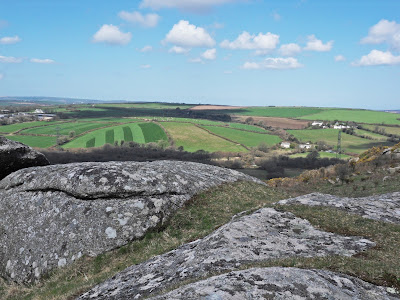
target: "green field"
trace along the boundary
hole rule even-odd
[[[243,152],[247,150],[241,146],[218,137],[208,133],[204,130],[192,124],[182,123],[169,122],[165,122],[163,125],[175,141],[176,147],[183,146],[185,151],[194,152],[198,150],[204,150],[210,152],[222,151],[229,152]]]
[[[52,125],[60,123],[61,122],[50,122],[36,121],[34,122],[29,122],[19,123],[8,125],[4,125],[0,126],[0,133],[11,133],[27,128],[36,127],[34,126]]]
[[[385,136],[375,133],[360,129],[355,129],[355,133],[359,135],[370,137],[373,139],[382,141],[386,141],[388,138]]]
[[[315,143],[319,141],[323,141],[332,146],[336,146],[338,139],[338,129],[316,129],[314,130],[286,130],[291,134],[292,134],[298,139],[303,142],[309,142]],[[386,145],[386,142],[373,141],[350,135],[342,132],[342,150],[345,152],[355,153],[359,154],[372,147]]]
[[[65,123],[53,125],[49,124],[48,126],[44,126],[35,128],[32,128],[21,131],[21,133],[30,134],[38,134],[57,135],[58,129],[59,127],[59,134],[64,135],[68,135],[72,130],[77,135],[81,134],[87,131],[102,127],[109,125],[111,124],[106,123],[101,123],[93,122],[95,123],[85,122],[72,122],[68,123]]]
[[[249,107],[244,109],[232,110],[231,113],[234,114],[253,116],[275,117],[294,118],[298,118],[300,117],[318,113],[320,112],[324,112],[324,109],[319,108],[305,107]],[[224,111],[225,113],[229,113],[229,111]]]
[[[255,147],[263,143],[267,144],[268,146],[272,146],[282,141],[278,136],[273,135],[256,133],[252,132],[243,131],[229,128],[212,126],[203,126],[208,130],[218,135],[229,139],[233,141],[244,145],[248,147]]]
[[[143,144],[149,141],[158,141],[154,140],[161,135],[160,132],[161,131],[165,134],[163,139],[167,139],[166,135],[159,126],[153,123],[130,123],[96,130],[77,138],[68,143],[63,146],[63,148],[79,148],[96,147],[100,147],[107,143],[112,144],[116,141],[132,141]],[[144,126],[147,130],[145,128],[145,135],[141,126],[146,124],[153,124],[154,126],[149,127]],[[148,129],[153,129],[155,133],[153,133]],[[149,136],[145,136],[146,133]]]
[[[312,120],[317,120],[332,121],[336,120],[343,121],[349,121],[361,123],[378,124],[400,124],[399,117],[400,119],[400,114],[389,113],[385,112],[365,110],[337,109],[329,109],[331,110],[326,110],[310,115],[300,116],[301,119]]]
[[[320,158],[336,158],[336,153],[331,153],[325,152],[321,151],[323,152],[319,152],[320,156]],[[299,153],[291,155],[290,154],[290,158],[303,157],[305,157],[310,153],[308,152],[304,153]],[[341,154],[341,159],[346,159],[351,158],[351,156],[343,154]]]
[[[382,129],[388,134],[400,135],[400,127],[383,126],[369,125],[364,125],[362,126],[368,129],[373,130],[375,130],[377,126],[379,128],[377,129]]]
[[[13,136],[6,136],[8,139],[20,142],[29,146],[37,148],[47,148],[56,145],[57,139],[56,137],[48,136],[29,136],[19,135],[15,135]]]
[[[168,140],[168,138],[166,134],[160,126],[154,123],[140,123],[139,125],[142,130],[143,134],[145,138],[145,143],[156,142],[160,140]]]
[[[115,104],[111,103],[109,104],[96,104],[95,107],[111,107],[132,108],[136,108],[157,109],[177,109],[175,108],[183,109],[187,109],[193,107],[194,105],[187,104],[169,103],[117,103]]]

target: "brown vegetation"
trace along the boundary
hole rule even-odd
[[[253,119],[255,124],[262,122],[267,126],[274,127],[274,128],[291,129],[303,129],[307,127],[309,123],[309,121],[303,120],[298,120],[286,118],[274,117],[262,117],[252,116]],[[235,116],[234,115],[233,120],[243,122],[249,117],[247,116]]]

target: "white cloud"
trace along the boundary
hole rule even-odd
[[[0,44],[4,45],[9,44],[15,44],[21,41],[21,39],[17,36],[13,36],[15,37],[6,37],[0,38]]]
[[[149,45],[144,46],[143,48],[139,49],[139,51],[144,53],[153,51],[153,47]]]
[[[51,59],[41,59],[33,58],[30,60],[32,63],[47,64],[51,64],[55,63],[55,61]]]
[[[301,52],[301,48],[298,44],[292,43],[287,44],[281,45],[280,50],[279,48],[279,53],[284,56],[292,56],[297,54]]]
[[[151,68],[151,65],[147,64],[143,65],[141,65],[140,68],[143,69],[147,69]]]
[[[258,70],[267,69],[294,69],[299,68],[304,66],[298,62],[296,58],[291,57],[287,58],[283,58],[277,57],[279,58],[267,58],[264,60],[260,62],[247,62],[241,67],[244,69],[251,69],[255,70],[260,69]]]
[[[209,49],[205,51],[205,52],[201,54],[201,57],[208,60],[214,60],[216,59],[216,55],[217,51],[214,47],[213,49]]]
[[[121,32],[117,26],[105,24],[94,34],[93,38],[93,42],[98,43],[106,43],[112,45],[125,45],[129,43],[132,37],[132,35],[130,32],[126,33]]]
[[[337,62],[345,61],[347,59],[342,55],[338,55],[334,57],[334,60]]]
[[[307,37],[308,39],[308,41],[306,47],[305,46],[304,50],[322,52],[326,52],[331,50],[333,45],[333,41],[330,41],[325,44],[323,44],[323,42],[321,40],[317,39],[315,35],[311,35]]]
[[[174,47],[170,48],[168,52],[170,53],[181,54],[185,54],[189,52],[191,50],[189,49],[177,46],[172,46]]]
[[[235,49],[260,50],[275,49],[279,41],[279,35],[273,34],[269,32],[265,34],[261,33],[257,35],[251,35],[245,31],[238,36],[236,40],[229,42],[228,40],[224,40],[220,45],[222,48]]]
[[[138,24],[144,27],[156,27],[160,19],[160,16],[156,14],[151,14],[143,15],[139,12],[137,11],[132,12],[132,13],[124,11],[121,11],[118,15],[120,18],[126,21],[136,24]]]
[[[0,63],[20,63],[24,60],[21,58],[11,57],[1,56],[0,54]]]
[[[4,74],[1,74],[0,72],[0,79],[1,81],[4,77]]]
[[[367,44],[378,44],[385,43],[389,44],[392,48],[396,50],[400,50],[400,25],[394,21],[391,22],[387,20],[383,19],[375,25],[370,28],[368,36],[362,39],[360,43]]]
[[[360,60],[351,64],[354,66],[368,66],[387,65],[391,65],[400,64],[400,56],[395,56],[390,52],[389,51],[385,52],[377,50],[372,50],[368,55],[362,56]]]
[[[156,10],[164,8],[177,8],[183,10],[195,12],[203,12],[208,11],[214,6],[216,6],[229,3],[238,2],[238,0],[143,0],[140,5],[141,8],[151,8]]]
[[[189,62],[194,63],[204,63],[201,58],[192,58],[188,60]]]
[[[197,27],[184,20],[180,20],[177,24],[176,23],[166,36],[164,42],[170,43],[176,45],[184,47],[212,47],[216,44],[214,40],[208,33],[205,29],[201,27]]]

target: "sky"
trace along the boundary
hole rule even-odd
[[[153,101],[204,104],[251,105],[345,107],[373,109],[400,109],[400,0],[166,0],[121,0],[117,1],[95,0],[0,0],[0,96],[49,96],[112,100]]]

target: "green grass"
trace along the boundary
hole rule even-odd
[[[359,135],[370,137],[374,139],[375,140],[386,141],[388,138],[385,136],[375,133],[360,129],[355,129],[355,133]]]
[[[19,123],[8,125],[4,125],[0,126],[0,132],[3,133],[12,133],[18,131],[22,129],[38,126],[47,125],[52,125],[57,123],[59,122],[50,122],[36,121],[34,122],[29,122]]]
[[[28,136],[18,135],[14,135],[12,136],[6,136],[8,139],[20,142],[29,146],[37,148],[47,148],[56,145],[57,141],[57,137],[45,136]]]
[[[323,152],[319,152],[320,156],[320,158],[336,158],[336,153]],[[290,158],[302,157],[306,157],[309,153],[305,152],[307,153],[298,153],[291,155],[290,154]],[[346,159],[351,158],[351,156],[343,154],[341,154],[341,159]]]
[[[115,139],[114,138],[114,129],[110,129],[105,132],[105,140],[107,144],[113,144]]]
[[[231,113],[234,114],[250,116],[278,117],[289,118],[298,118],[304,116],[315,114],[324,111],[320,108],[302,107],[248,107],[248,108],[236,110],[232,110]],[[227,113],[229,111],[224,111]]]
[[[218,135],[229,139],[233,141],[244,145],[248,147],[255,147],[262,143],[272,146],[282,141],[278,136],[244,131],[228,128],[222,127],[208,126],[203,127]]]
[[[152,142],[156,142],[160,140],[168,140],[168,138],[166,134],[162,128],[158,125],[154,123],[140,123],[139,125],[142,130],[143,134],[145,138],[145,142],[148,143]]]
[[[338,134],[339,130],[335,129],[315,129],[311,130],[286,130],[291,134],[292,134],[298,139],[303,142],[311,141],[313,143],[320,141],[325,141],[329,145],[336,147],[338,139]],[[386,145],[386,142],[378,141],[374,141],[342,133],[342,149],[345,152],[355,153],[359,154],[375,146],[379,146]]]
[[[51,125],[34,128],[28,129],[21,131],[21,133],[32,134],[38,134],[57,135],[57,128],[60,128],[59,133],[62,135],[69,135],[69,132],[74,131],[77,136],[87,131],[106,126],[111,124],[107,123],[100,123],[94,122],[96,123],[84,122],[72,122],[70,123],[64,123],[55,125]]]
[[[172,137],[177,147],[183,146],[185,151],[194,152],[198,150],[204,150],[210,152],[222,151],[229,152],[243,152],[247,150],[239,145],[230,142],[216,136],[212,135],[208,133],[203,129],[199,128],[192,124],[182,123],[169,122],[165,122],[163,125]]]
[[[265,134],[266,130],[260,127],[255,126],[246,124],[236,123],[228,123],[230,128],[241,129],[250,131],[263,132],[264,132]]]
[[[377,126],[379,128],[377,129],[382,129],[388,134],[400,135],[400,127],[383,126],[369,125],[364,125],[362,126],[368,129],[373,130],[375,130]]]
[[[63,148],[69,149],[72,148],[87,148],[87,141],[94,139],[95,141],[95,145],[91,147],[100,147],[107,143],[114,143],[114,141],[120,141],[125,140],[125,132],[128,130],[123,128],[129,127],[131,131],[132,137],[128,136],[129,140],[126,140],[127,142],[132,141],[143,144],[146,141],[141,128],[139,125],[141,123],[128,123],[130,124],[119,125],[105,128],[93,131],[79,137],[64,145]],[[108,134],[108,140],[106,140],[107,131],[111,131]],[[94,142],[89,142],[90,146]]]
[[[86,148],[90,148],[95,146],[95,140],[96,142],[95,138],[93,138],[89,140],[86,142]]]
[[[126,142],[133,141],[133,136],[131,128],[127,126],[125,126],[124,128],[123,126],[124,137],[124,141]]]
[[[400,124],[400,120],[399,122],[400,115],[391,113],[375,111],[365,110],[336,109],[329,109],[331,110],[326,110],[310,115],[300,117],[301,119],[312,120],[317,120],[332,121],[336,120],[345,121],[351,121],[360,123],[379,124]]]
[[[193,107],[194,105],[187,104],[167,103],[111,103],[107,104],[98,104],[94,107],[110,107],[131,108],[138,108],[157,109],[177,109],[175,108],[185,109]]]

